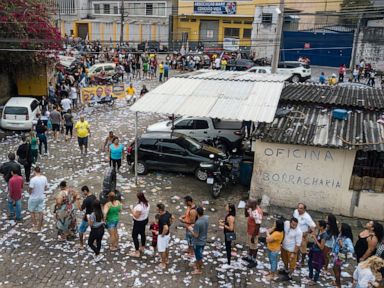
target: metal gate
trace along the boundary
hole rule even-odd
[[[78,23],[77,26],[78,37],[82,38],[83,39],[87,39],[88,35],[88,23]]]
[[[296,32],[284,31],[283,35],[280,59],[282,61],[296,61],[300,56],[309,57],[311,65],[337,67],[341,64],[345,64],[349,66],[352,51],[354,32],[338,32],[334,31],[330,32],[320,31],[322,32]]]
[[[220,21],[206,20],[201,20],[200,23],[200,38],[199,40],[203,43],[204,47],[216,47],[221,46],[218,42],[219,22]]]

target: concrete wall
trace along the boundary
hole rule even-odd
[[[16,92],[14,88],[14,85],[12,84],[12,80],[10,76],[10,73],[6,72],[2,72],[1,74],[0,72],[0,105],[3,105],[12,95],[13,97]]]
[[[360,59],[365,59],[365,63],[371,63],[374,69],[384,70],[384,51],[382,43],[382,39],[384,39],[384,27],[363,27],[360,32],[358,37],[356,54],[355,63],[359,63]],[[373,23],[370,24],[373,25]]]
[[[356,217],[377,220],[384,220],[384,193],[374,193],[365,191],[361,191],[359,197],[358,206],[352,208],[354,208],[353,216]]]
[[[257,141],[254,145],[255,158],[251,188],[251,198],[255,198],[260,197],[265,194],[271,198],[271,204],[282,206],[294,207],[301,201],[306,203],[309,209],[351,216],[350,211],[353,195],[349,190],[349,184],[355,156],[355,151],[345,150],[329,149],[307,146],[291,145],[268,143]]]

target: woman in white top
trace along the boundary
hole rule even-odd
[[[376,277],[375,274],[379,274],[379,270],[384,266],[384,260],[379,257],[375,256],[373,256],[359,264],[354,272],[353,276],[354,288],[358,288],[379,287],[379,283],[376,281]]]
[[[146,226],[148,223],[148,218],[150,206],[147,200],[142,192],[138,192],[137,195],[138,200],[138,204],[132,209],[131,205],[131,211],[133,218],[134,223],[132,232],[132,236],[134,243],[135,247],[135,251],[129,254],[134,257],[140,257],[141,253],[143,253],[145,248],[146,236],[145,234]],[[141,247],[139,247],[139,242],[138,238],[139,234],[141,239]]]

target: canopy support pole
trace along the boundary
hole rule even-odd
[[[137,187],[138,183],[137,165],[138,163],[138,113],[136,110],[135,115],[135,143],[134,147],[135,151],[134,164],[135,180],[135,184]]]

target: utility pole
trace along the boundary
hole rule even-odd
[[[351,68],[352,72],[356,64],[356,57],[358,45],[358,40],[361,28],[361,27],[363,15],[362,13],[359,17],[357,24],[356,30],[355,30],[353,43],[351,59],[350,66],[350,70]]]
[[[121,17],[120,34],[120,47],[121,47],[124,41],[124,0],[121,0],[121,8],[120,6]]]
[[[272,73],[276,73],[279,61],[279,59],[281,40],[282,31],[284,20],[284,0],[280,0],[280,2],[278,14],[278,19],[276,31],[276,37],[274,45],[274,51],[272,59],[271,67],[271,71]]]

